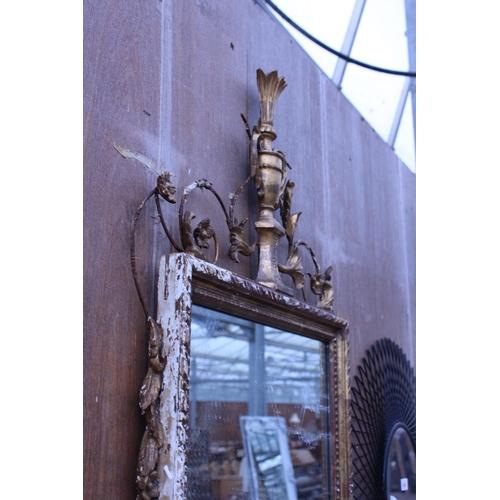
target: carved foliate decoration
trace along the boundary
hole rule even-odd
[[[332,266],[322,272],[311,246],[301,240],[294,240],[301,212],[292,213],[292,200],[295,183],[287,178],[291,168],[284,153],[273,148],[271,143],[278,137],[273,125],[278,97],[287,86],[284,77],[278,77],[277,70],[266,74],[260,68],[257,73],[260,108],[260,117],[257,124],[251,129],[245,117],[241,114],[249,138],[250,160],[249,175],[243,184],[230,196],[228,208],[211,183],[206,179],[199,179],[184,189],[178,212],[180,243],[172,236],[162,211],[161,200],[175,205],[176,186],[171,182],[171,173],[165,172],[158,176],[156,187],[139,206],[132,226],[131,237],[131,250],[134,278],[143,308],[144,301],[138,289],[135,268],[135,226],[143,207],[149,198],[154,196],[160,221],[165,233],[175,250],[209,261],[205,251],[212,248],[213,264],[217,262],[220,249],[219,241],[208,217],[198,218],[196,214],[184,210],[187,199],[193,190],[209,191],[215,196],[222,210],[228,230],[229,247],[227,255],[238,264],[241,256],[250,257],[258,249],[259,267],[255,281],[271,288],[292,296],[295,292],[282,281],[281,274],[290,276],[296,289],[301,290],[303,300],[307,302],[306,285],[306,276],[309,276],[309,288],[316,297],[316,306],[332,312],[334,297],[331,282]],[[258,241],[249,242],[245,234],[246,218],[239,222],[234,216],[235,204],[238,197],[252,178],[258,198],[258,219],[254,224]],[[278,262],[277,253],[279,242],[284,235],[288,243],[288,256],[284,263]],[[301,254],[304,249],[310,257],[315,268],[313,273],[304,272]],[[281,222],[274,218],[274,212],[279,210]]]
[[[158,498],[160,492],[158,484],[158,474],[156,470],[158,462],[159,450],[164,444],[163,431],[159,421],[159,396],[163,379],[163,373],[166,361],[162,357],[163,347],[162,343],[163,335],[162,329],[152,317],[148,318],[149,339],[148,354],[149,364],[148,371],[141,387],[139,397],[139,405],[146,419],[146,428],[142,439],[138,458],[136,483],[138,492],[137,500],[150,500]]]

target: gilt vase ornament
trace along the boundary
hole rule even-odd
[[[278,242],[286,234],[283,226],[275,219],[273,213],[280,207],[280,199],[283,195],[285,189],[287,176],[287,163],[283,153],[272,148],[272,142],[276,139],[277,135],[273,125],[274,116],[277,100],[286,85],[284,77],[278,77],[277,70],[266,74],[260,68],[257,72],[257,81],[260,105],[260,116],[258,125],[254,127],[250,147],[250,167],[258,197],[259,219],[254,223],[258,236],[259,266],[256,282],[293,296],[293,290],[282,282],[278,268],[277,255]]]

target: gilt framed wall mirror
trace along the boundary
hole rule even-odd
[[[347,352],[347,321],[333,314],[184,253],[162,257],[159,274],[157,320],[150,319],[150,367],[141,391],[141,405],[146,415],[147,426],[141,446],[138,471],[139,498],[215,500],[316,499],[350,499],[349,386]]]
[[[229,196],[229,209],[208,179],[199,179],[185,188],[178,209],[180,244],[175,240],[162,214],[161,203],[175,204],[176,188],[168,171],[158,175],[156,186],[137,208],[131,231],[131,261],[134,280],[149,326],[149,368],[140,391],[139,406],[145,415],[146,425],[139,451],[136,482],[139,500],[312,500],[325,499],[346,500],[351,497],[349,394],[347,321],[333,314],[332,265],[322,271],[314,251],[303,239],[294,239],[300,212],[292,213],[291,202],[295,183],[287,178],[290,165],[282,152],[271,147],[277,136],[273,123],[276,101],[287,84],[275,71],[266,74],[259,68],[256,73],[261,116],[253,131],[243,115],[249,142],[250,169],[247,180]],[[156,320],[150,317],[138,285],[135,250],[135,226],[145,203],[154,196],[163,231],[177,253],[162,258],[159,271]],[[192,228],[196,215],[184,207],[192,191],[207,190],[216,197],[229,232],[228,258],[238,264],[240,256],[258,256],[258,275],[252,280],[216,266],[220,243],[208,217]],[[234,214],[236,199],[253,178],[257,196],[258,219],[253,223],[258,240],[251,245],[243,229],[249,217],[238,222]],[[286,261],[280,263],[278,245],[285,236],[288,248]],[[307,274],[315,305],[309,304],[305,286]],[[215,242],[211,264],[203,251],[210,248],[208,240]],[[305,273],[302,257],[310,259],[311,272]],[[279,209],[281,223],[272,215]],[[282,275],[288,276],[288,284],[282,280]],[[303,300],[294,297],[298,290]]]

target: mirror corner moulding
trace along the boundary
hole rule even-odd
[[[199,305],[275,327],[322,341],[328,347],[328,383],[330,442],[329,440],[331,497],[337,500],[349,500],[351,496],[351,467],[348,346],[348,324],[345,319],[292,298],[248,279],[184,253],[177,253],[162,257],[159,271],[157,321],[150,320],[150,366],[141,390],[141,402],[148,401],[140,406],[146,414],[147,427],[141,445],[137,471],[138,499],[187,499],[187,479],[186,458],[189,415],[191,312],[193,304]]]

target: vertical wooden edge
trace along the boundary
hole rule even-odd
[[[158,285],[158,306],[157,321],[163,329],[163,355],[166,360],[162,388],[160,395],[160,419],[162,428],[165,434],[164,444],[160,449],[157,469],[160,488],[160,500],[183,500],[186,495],[186,448],[189,417],[189,378],[191,311],[192,305],[191,300],[192,267],[184,254],[174,254],[169,256],[163,256],[161,260]]]
[[[344,329],[339,335],[338,361],[339,383],[339,439],[341,444],[340,449],[340,500],[352,500],[352,464],[351,427],[350,388],[349,344],[348,329]]]
[[[331,430],[330,421],[330,417],[331,415],[329,402],[331,398],[330,393],[330,383],[329,376],[330,372],[329,368],[329,344],[324,343],[321,352],[321,362],[324,372],[323,376],[321,378],[321,392],[322,396],[321,409],[321,433],[325,436],[321,450],[321,457],[323,484],[323,491],[330,491],[330,472],[331,468],[329,458],[331,454],[330,446],[330,440],[328,436]]]
[[[330,371],[330,402],[332,419],[331,462],[331,482],[335,500],[352,500],[352,462],[350,434],[351,427],[350,416],[350,393],[348,345],[348,332],[347,328],[337,333],[336,338],[329,344]]]
[[[339,463],[338,448],[339,435],[338,432],[338,410],[337,406],[338,396],[337,355],[337,336],[330,343],[328,347],[329,387],[329,400],[330,422],[330,432],[331,436],[329,454],[330,459],[329,468],[329,475],[332,497],[334,500],[338,500],[338,496],[337,491]]]

